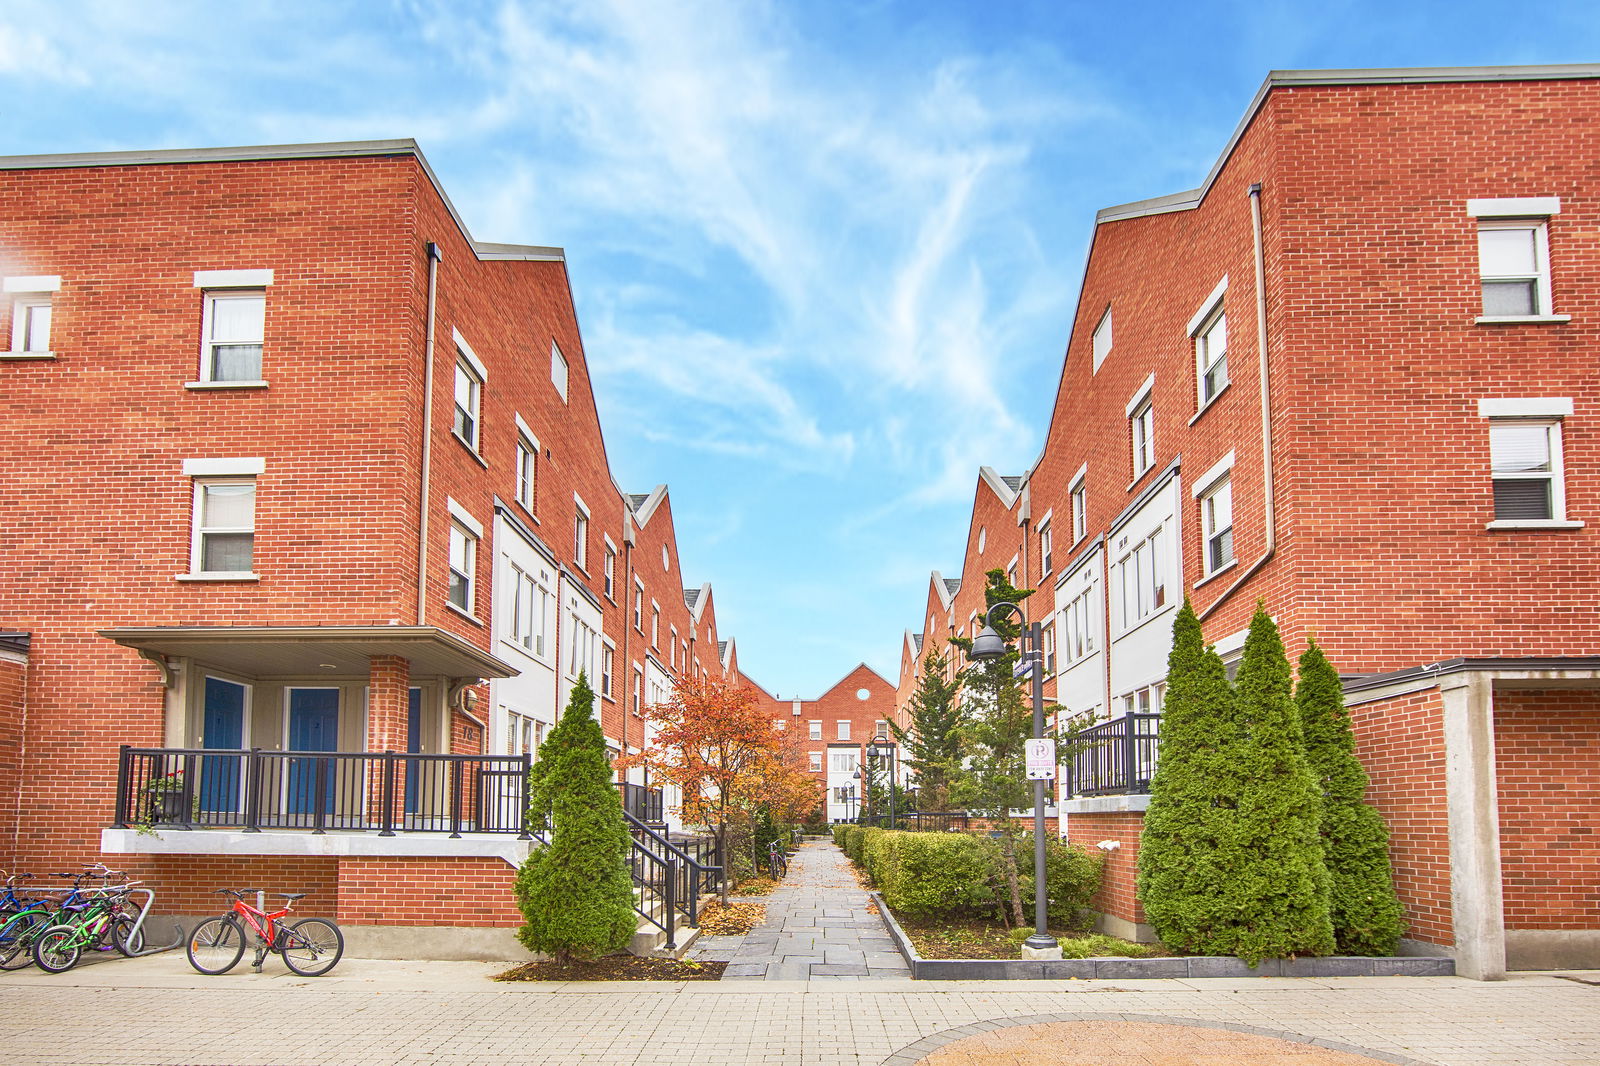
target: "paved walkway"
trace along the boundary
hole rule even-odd
[[[1323,1050],[1428,1066],[1594,1066],[1600,1062],[1600,988],[1551,975],[1517,975],[1505,982],[1479,983],[1457,978],[1348,978],[980,982],[859,981],[853,984],[783,981],[497,984],[486,979],[503,965],[345,960],[326,978],[298,979],[273,957],[259,976],[246,966],[211,979],[192,972],[180,952],[132,960],[100,957],[64,974],[0,973],[0,1022],[6,1066],[153,1066],[163,1064],[258,1066],[465,1066],[502,1062],[623,1066],[901,1066],[909,1062],[946,1066],[974,1060],[989,1066],[1101,1066],[1195,1066],[1204,1062],[1194,1027],[1212,1034],[1211,1048],[1230,1031],[1292,1039],[1299,1050],[1279,1059],[1248,1059],[1237,1041],[1222,1063],[1326,1066]],[[1113,1033],[1107,1023],[1147,1022],[1170,1039],[1154,1048],[1129,1027]]]
[[[876,914],[868,912],[868,895],[857,879],[849,861],[831,841],[807,841],[790,860],[789,871],[778,888],[765,898],[766,921],[744,937],[703,937],[690,952],[694,958],[729,961],[722,981],[857,981],[865,979],[908,979],[910,971]]]

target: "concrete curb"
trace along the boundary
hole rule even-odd
[[[913,980],[1164,979],[1270,977],[1455,976],[1454,960],[1447,957],[1373,957],[1339,956],[1263,960],[1253,968],[1237,957],[1107,958],[1048,960],[959,960],[922,958],[877,891],[869,893],[889,934],[910,968]]]

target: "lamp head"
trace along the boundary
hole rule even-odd
[[[993,661],[1006,655],[1007,647],[1005,642],[991,625],[986,625],[973,641],[969,655],[973,660],[982,662]]]

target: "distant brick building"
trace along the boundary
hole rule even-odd
[[[889,725],[895,714],[895,687],[865,664],[859,664],[816,699],[782,699],[760,691],[775,721],[791,735],[790,752],[805,772],[814,776],[827,791],[824,814],[829,822],[851,819],[864,814],[864,750],[878,735],[894,742]],[[894,758],[897,776],[904,779],[898,765],[898,749]]]
[[[315,891],[314,906],[347,922],[359,950],[382,951],[384,927],[405,931],[408,950],[451,950],[459,936],[426,937],[429,925],[516,925],[509,884],[520,854],[521,758],[540,742],[583,672],[596,690],[598,716],[616,751],[643,744],[638,701],[680,677],[723,670],[709,585],[685,593],[666,488],[626,496],[612,481],[561,250],[480,243],[469,235],[412,142],[0,158],[0,437],[7,459],[0,483],[0,854],[6,867],[44,871],[100,857],[153,886],[163,912],[214,911],[213,887],[246,883]],[[162,777],[183,782],[174,816],[208,829],[138,834]]]
[[[985,475],[972,521],[1006,546],[969,542],[957,593],[926,611],[920,657],[949,626],[965,632],[981,572],[1012,551],[1055,658],[1050,694],[1068,711],[1112,718],[1106,737],[1144,728],[1161,706],[1172,615],[1187,593],[1224,660],[1236,664],[1255,601],[1264,600],[1296,656],[1312,632],[1343,675],[1374,802],[1386,817],[1413,950],[1451,950],[1461,973],[1492,978],[1511,968],[1600,964],[1599,844],[1590,826],[1600,808],[1600,483],[1594,477],[1600,397],[1591,357],[1600,339],[1600,260],[1589,245],[1600,214],[1592,167],[1600,141],[1600,67],[1272,73],[1199,189],[1100,211],[1043,453],[1009,498]],[[1129,757],[1075,767],[1065,811],[1073,840],[1118,839],[1101,903],[1115,929],[1140,930],[1132,879],[1153,746],[1107,740]]]

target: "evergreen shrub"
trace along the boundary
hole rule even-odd
[[[1084,914],[1101,885],[1105,856],[1096,848],[1073,845],[1053,837],[1046,840],[1047,913],[1051,925],[1060,928],[1077,928],[1085,925]],[[1034,906],[1033,875],[1034,844],[1031,834],[1021,839],[1018,848],[1018,865],[1028,914],[1032,915]]]
[[[895,832],[891,863],[886,864],[875,880],[886,904],[896,914],[919,919],[970,917],[992,914],[999,898],[991,879],[995,842],[960,833]]]
[[[843,851],[845,844],[847,825],[843,823],[836,823],[831,828],[831,834],[833,843]]]

